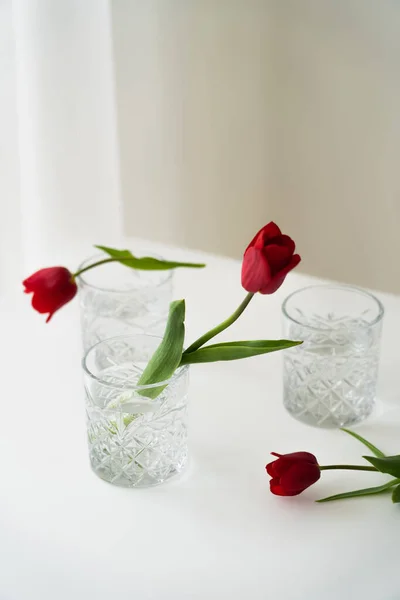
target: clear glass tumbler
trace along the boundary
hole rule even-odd
[[[93,471],[101,478],[113,484],[128,487],[146,487],[162,483],[183,470],[187,461],[187,404],[189,373],[188,366],[180,367],[169,380],[149,386],[138,386],[138,381],[143,370],[162,339],[145,335],[117,337],[100,342],[89,350],[83,360],[84,381],[86,397],[87,431],[90,461]],[[166,386],[154,400],[144,395],[150,388]]]
[[[372,295],[360,289],[346,286],[322,285],[300,289],[289,296],[283,303],[284,334],[288,339],[303,340],[303,344],[284,352],[284,406],[294,418],[311,425],[329,428],[348,426],[366,418],[374,408],[378,374],[382,320],[385,311],[380,301]]]
[[[170,303],[172,299],[172,271],[148,271],[131,269],[117,262],[111,262],[87,271],[78,277],[78,281],[81,316],[81,325],[84,350],[86,351],[100,341],[109,338],[120,335],[144,334],[162,336],[164,332]],[[102,259],[105,255],[99,255],[89,259],[80,265],[79,270]]]

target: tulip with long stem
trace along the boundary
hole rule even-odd
[[[278,226],[272,222],[261,229],[256,235],[245,251],[242,264],[242,284],[248,293],[237,309],[225,320],[202,335],[184,350],[184,335],[185,301],[179,300],[171,303],[169,316],[163,340],[148,364],[139,380],[139,385],[147,385],[168,380],[179,366],[189,364],[236,360],[289,348],[303,342],[287,340],[243,340],[206,345],[209,341],[228,328],[240,317],[251,301],[255,293],[273,294],[282,284],[286,276],[301,260],[299,255],[294,253],[296,244],[289,236],[282,234]],[[162,391],[163,386],[143,391],[143,395],[155,398]]]
[[[41,269],[23,281],[25,293],[32,293],[32,306],[39,313],[49,313],[45,322],[49,322],[55,312],[74,298],[78,290],[76,279],[85,272],[111,262],[117,262],[127,267],[139,270],[169,270],[181,267],[192,268],[202,268],[206,266],[201,263],[193,263],[162,260],[151,257],[136,257],[128,250],[119,250],[103,246],[94,246],[109,257],[101,259],[86,266],[73,273],[65,267],[59,266]]]
[[[400,503],[400,455],[387,456],[379,449],[356,432],[343,428],[342,430],[358,440],[369,449],[373,456],[362,456],[370,465],[351,465],[347,464],[319,465],[317,459],[313,454],[306,452],[297,452],[289,454],[283,454],[272,453],[278,459],[266,465],[266,471],[271,476],[270,489],[273,494],[280,496],[294,496],[299,494],[319,480],[323,471],[339,470],[363,471],[388,474],[394,478],[380,485],[336,494],[316,501],[320,503],[357,497],[376,495],[391,491],[393,503]]]

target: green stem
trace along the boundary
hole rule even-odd
[[[93,268],[106,263],[118,261],[120,259],[114,258],[107,258],[94,263],[87,266],[79,270],[75,273],[73,275],[74,278],[78,277],[78,276],[87,271]]]
[[[250,302],[254,295],[250,291],[242,302],[232,315],[220,324],[203,335],[199,338],[185,350],[184,354],[188,354],[197,350],[212,338],[214,337],[226,329],[235,322],[244,311],[247,306]]]
[[[329,465],[327,466],[319,466],[320,470],[324,470],[343,469],[350,470],[367,471],[371,471],[378,472],[378,470],[374,467],[363,466],[353,465]]]

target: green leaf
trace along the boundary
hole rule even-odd
[[[181,364],[207,363],[211,362],[236,360],[272,352],[289,348],[303,343],[299,341],[281,340],[246,340],[241,341],[221,343],[203,347],[195,351],[188,354],[183,353]]]
[[[352,491],[331,496],[321,499],[317,500],[316,502],[320,503],[350,498],[354,497],[358,497],[372,495],[382,493],[386,491],[390,490],[390,488],[399,483],[399,479],[395,479],[385,484],[379,486]]]
[[[393,503],[399,503],[400,501],[400,485],[396,486],[398,487],[395,487],[392,493],[392,499]]]
[[[104,252],[121,263],[122,264],[135,269],[144,270],[165,270],[174,269],[179,267],[196,268],[204,268],[206,264],[169,261],[161,260],[151,257],[145,257],[137,258],[128,250],[119,250],[103,246],[95,245],[96,248]]]
[[[145,368],[138,382],[138,385],[149,385],[168,380],[173,374],[179,365],[181,360],[184,340],[185,330],[184,324],[185,316],[185,300],[178,300],[170,304],[168,319],[165,332],[163,339]],[[166,386],[165,385],[152,388],[145,389],[141,391],[141,395],[154,399],[159,395]]]
[[[382,473],[390,474],[395,477],[400,477],[400,455],[394,455],[396,456],[378,457],[373,457],[365,456],[363,457]]]
[[[352,431],[345,428],[341,428],[341,430],[347,433],[352,436],[363,444],[377,457],[385,457],[385,454],[372,444],[369,442],[364,438],[358,434]]]

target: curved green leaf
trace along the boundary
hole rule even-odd
[[[379,486],[352,491],[331,496],[321,499],[317,500],[316,502],[320,503],[337,500],[346,499],[348,498],[365,496],[377,494],[390,490],[390,488],[399,483],[400,481],[399,479],[395,479],[385,484]]]
[[[181,360],[184,340],[185,330],[184,324],[185,316],[185,300],[179,300],[171,303],[170,306],[168,319],[163,339],[144,370],[138,382],[138,385],[149,385],[168,380],[173,374],[179,365]],[[147,389],[141,391],[141,395],[154,399],[159,395],[166,386],[165,385]]]
[[[347,433],[359,441],[367,447],[375,456],[384,458],[385,456],[386,455],[375,446],[369,442],[364,438],[358,434],[352,431],[345,428],[341,428],[341,430]]]
[[[395,477],[400,477],[400,455],[393,455],[395,456],[377,457],[373,457],[365,456],[363,457],[381,472],[384,473],[389,474]]]
[[[203,347],[195,351],[188,354],[183,354],[181,364],[209,363],[211,362],[237,360],[254,356],[268,353],[293,347],[302,343],[301,341],[279,340],[247,340],[240,341],[221,343]]]
[[[179,267],[196,268],[201,268],[205,267],[205,264],[196,263],[180,262],[161,260],[151,257],[145,257],[137,258],[128,250],[118,250],[113,248],[97,245],[95,247],[109,255],[112,258],[116,259],[122,264],[135,269],[144,270],[165,270],[174,269]]]
[[[393,503],[399,503],[400,501],[400,485],[399,485],[393,490],[392,495],[392,499]]]

